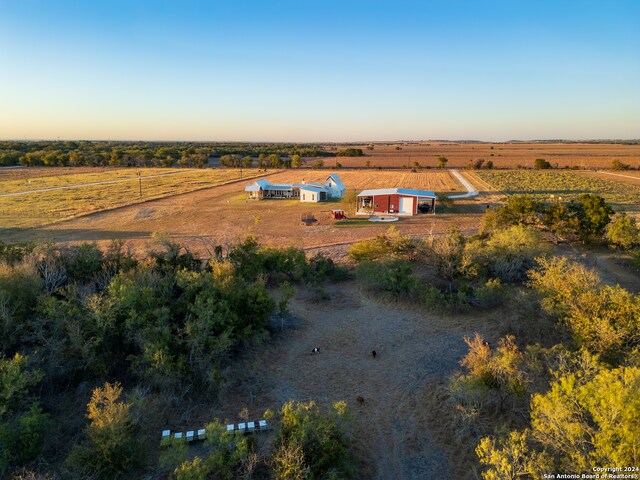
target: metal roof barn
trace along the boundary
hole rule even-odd
[[[373,189],[365,190],[358,194],[356,200],[356,214],[360,215],[389,214],[401,216],[410,216],[423,213],[435,213],[435,203],[437,196],[434,192],[430,191],[401,188],[388,188],[386,189]]]

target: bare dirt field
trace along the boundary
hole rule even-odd
[[[228,244],[253,234],[264,244],[276,246],[296,246],[304,248],[314,248],[338,244],[346,244],[373,236],[386,230],[388,226],[360,220],[347,224],[336,222],[328,218],[329,209],[344,208],[351,217],[355,206],[348,200],[315,204],[301,203],[296,200],[278,200],[248,201],[243,182],[211,188],[97,213],[39,228],[15,228],[0,230],[0,241],[23,241],[32,240],[65,242],[92,241],[105,242],[114,238],[128,239],[134,248],[145,246],[152,232],[165,232],[194,251],[207,254],[214,244]],[[419,236],[443,232],[455,225],[464,231],[471,232],[478,228],[482,210],[476,200],[458,202],[469,207],[462,213],[439,213],[435,215],[423,215],[401,220],[393,224],[404,233]],[[361,182],[368,177],[373,185],[392,186],[394,174],[403,185],[416,187],[430,185],[434,188],[447,182],[459,191],[461,187],[445,172],[428,172],[413,174],[403,172],[369,171],[365,172],[340,172],[348,189],[353,189],[352,181]],[[313,226],[306,227],[299,222],[301,213],[313,213],[318,220]],[[327,171],[304,171],[303,175],[309,180],[326,178]],[[284,172],[267,177],[273,182],[282,181],[298,172]],[[410,183],[407,178],[421,183]],[[435,180],[427,180],[432,175]]]
[[[408,170],[385,170],[381,171],[375,170],[336,170],[348,189],[360,191],[365,189],[388,188],[410,188],[428,190],[442,193],[464,191],[460,183],[453,178],[446,170],[425,170],[418,172],[412,172]],[[290,170],[268,177],[272,183],[283,183],[298,182],[302,180],[314,182],[323,182],[330,172],[325,170],[306,170],[300,171]]]
[[[432,389],[460,368],[458,363],[468,350],[462,338],[477,331],[492,339],[486,318],[479,315],[450,318],[407,308],[402,305],[380,302],[362,293],[355,282],[348,281],[327,288],[331,300],[322,304],[313,303],[300,294],[292,301],[291,313],[300,319],[298,327],[287,332],[257,357],[246,359],[247,365],[262,365],[255,374],[262,386],[262,392],[251,403],[241,388],[231,389],[223,396],[221,404],[229,406],[216,414],[232,421],[244,406],[257,415],[267,408],[275,408],[288,400],[313,401],[324,407],[343,399],[351,408],[355,425],[354,446],[363,462],[359,470],[359,479],[439,479],[462,478],[452,474],[451,461],[456,461],[439,445],[425,408]],[[363,406],[356,405],[358,395],[366,399]],[[313,347],[320,347],[320,354],[310,354]],[[371,355],[372,349],[378,353],[375,360]]]
[[[555,167],[610,168],[612,160],[616,159],[634,168],[640,168],[640,145],[604,144],[563,144],[510,143],[481,144],[446,142],[421,142],[416,143],[374,144],[374,150],[366,150],[367,145],[357,146],[365,151],[365,157],[337,157],[324,159],[326,166],[333,166],[337,160],[345,167],[365,167],[368,160],[371,167],[413,167],[416,161],[423,167],[436,167],[438,156],[445,156],[448,160],[448,167],[464,167],[469,161],[481,159],[493,161],[496,168],[513,168],[519,166],[532,167],[536,158],[544,158]],[[336,146],[337,150],[343,150],[346,146]]]

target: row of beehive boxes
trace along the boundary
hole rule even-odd
[[[172,440],[191,442],[206,440],[206,429],[190,430],[185,432],[171,432],[171,430],[163,430],[162,435],[162,440],[163,444],[170,442]],[[233,432],[239,434],[252,433],[262,431],[266,431],[270,429],[267,421],[263,419],[257,422],[246,422],[235,424],[227,424],[226,429],[227,432]]]

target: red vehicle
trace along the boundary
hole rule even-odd
[[[347,217],[344,211],[345,210],[332,210],[330,213],[330,218],[337,220],[344,219],[348,218]]]

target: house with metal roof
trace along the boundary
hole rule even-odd
[[[343,183],[337,174],[333,173],[327,177],[324,183],[306,182],[287,184],[271,184],[267,179],[259,179],[250,184],[245,187],[245,191],[249,193],[249,199],[254,199],[258,200],[267,199],[276,199],[297,198],[302,202],[310,202],[314,203],[324,201],[330,198],[342,198],[346,189]]]
[[[356,196],[356,214],[361,215],[388,214],[406,216],[410,216],[425,213],[435,213],[435,204],[437,197],[435,193],[431,191],[400,188],[389,188],[385,189],[377,189],[365,190]]]

